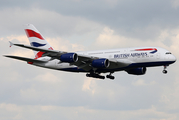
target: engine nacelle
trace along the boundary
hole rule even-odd
[[[93,60],[91,65],[96,68],[108,68],[110,64],[109,60],[107,59],[95,59],[97,60]]]
[[[146,72],[146,67],[138,67],[140,68],[129,69],[131,70],[127,70],[125,71],[129,74],[138,75],[144,75]]]
[[[69,62],[67,63],[77,62],[78,60],[78,55],[75,53],[65,53],[67,54],[63,54],[60,56],[60,60],[63,62]]]

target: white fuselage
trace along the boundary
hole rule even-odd
[[[122,62],[126,63],[126,65],[119,69],[117,65],[116,68],[112,67],[113,71],[118,71],[133,68],[140,67],[144,67],[163,66],[168,65],[174,63],[176,60],[175,56],[173,55],[168,51],[162,48],[154,47],[142,47],[138,48],[132,48],[116,49],[108,50],[90,51],[76,52],[77,54],[91,56],[101,58],[106,58],[110,60]],[[77,70],[77,69],[74,71],[74,68],[77,68],[79,68],[78,67],[69,63],[61,63],[61,61],[57,59],[51,60],[50,59],[52,58],[48,57],[42,57],[38,59],[41,60],[49,61],[50,62],[37,64],[38,63],[32,64],[38,66],[52,69],[61,70],[75,72],[87,72],[89,71]],[[108,70],[102,70],[102,72],[110,72],[110,68],[109,66]]]

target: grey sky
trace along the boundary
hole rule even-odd
[[[117,77],[114,81],[106,80],[98,80],[90,78],[86,78],[84,73],[77,74],[41,68],[29,65],[23,62],[2,57],[2,55],[9,54],[29,57],[33,57],[33,52],[22,48],[15,47],[9,48],[8,40],[18,43],[30,44],[23,29],[23,24],[32,23],[43,35],[55,49],[68,51],[89,50],[105,49],[127,47],[150,46],[156,46],[166,48],[174,54],[178,59],[179,43],[179,0],[173,0],[99,0],[91,1],[82,0],[44,1],[40,0],[36,1],[8,0],[4,1],[0,0],[0,56],[0,74],[1,78],[0,83],[0,120],[9,120],[16,119],[20,120],[41,119],[58,119],[69,120],[73,119],[86,120],[96,119],[101,120],[107,119],[140,120],[138,119],[147,120],[151,119],[160,120],[179,120],[179,107],[178,103],[179,99],[179,88],[178,61],[169,67],[167,76],[162,73],[163,67],[148,68],[146,75],[140,76],[135,76],[129,75],[125,72],[117,72],[113,74]]]
[[[178,8],[173,6],[174,0],[146,0],[147,1],[139,0],[118,0],[120,1],[114,0],[110,1],[106,0],[102,1],[102,0],[89,1],[77,0],[55,1],[54,0],[48,1],[40,1],[42,0],[34,1],[23,1],[19,0],[17,1],[9,1],[5,2],[3,1],[1,5],[1,9],[9,8],[20,8],[24,10],[28,10],[33,8],[37,8],[47,10],[54,11],[60,14],[67,16],[80,17],[97,22],[97,23],[104,24],[115,30],[118,33],[134,38],[141,38],[145,40],[146,38],[151,39],[159,35],[162,29],[169,29],[178,28]],[[60,20],[59,23],[55,23],[60,25]]]

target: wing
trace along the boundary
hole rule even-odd
[[[97,69],[93,67],[92,68],[91,64],[93,60],[100,59],[99,57],[92,56],[80,54],[76,54],[78,55],[78,61],[76,62],[70,63],[71,65],[75,65],[79,68],[84,69],[86,71],[90,71],[92,69]],[[41,51],[45,53],[41,56],[48,56],[52,58],[53,59],[59,59],[60,61],[60,56],[64,54],[68,53],[68,52],[53,50],[45,49],[34,47],[28,45],[18,44],[13,44],[11,41],[10,43],[11,47],[13,45],[29,49],[37,51]],[[130,62],[132,61],[124,60],[108,59],[110,63],[110,66],[106,69],[111,69],[123,67],[127,66],[132,63]],[[15,58],[13,57],[11,56],[11,58]],[[17,57],[14,59],[18,59]]]

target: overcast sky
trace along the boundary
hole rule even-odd
[[[161,47],[171,51],[179,59],[179,0],[88,0],[33,0],[29,1],[19,0],[0,0],[0,69],[0,120],[37,120],[41,119],[46,120],[72,120],[76,119],[81,120],[137,120],[179,120],[179,85],[178,62],[168,67],[168,74],[165,75],[162,73],[163,67],[147,68],[146,75],[138,76],[129,75],[125,72],[117,72],[113,75],[117,78],[113,81],[108,79],[102,80],[91,78],[86,78],[84,73],[71,73],[41,68],[29,65],[24,62],[3,57],[2,55],[15,55],[29,57],[34,57],[33,51],[15,47],[9,47],[9,40],[17,43],[30,44],[25,34],[23,24],[30,23],[36,27],[56,50],[69,51],[81,51],[130,47],[151,46]]]

